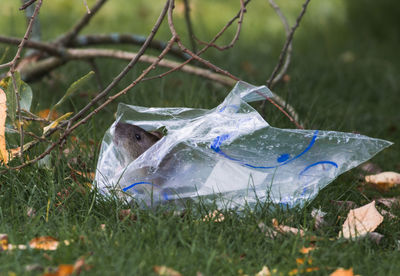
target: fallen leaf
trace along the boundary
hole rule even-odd
[[[339,268],[334,271],[334,272],[329,275],[332,276],[352,276],[354,275],[353,270],[351,267],[349,270],[346,270],[342,268]]]
[[[46,273],[42,275],[44,276],[66,276],[71,275],[74,271],[74,267],[75,266],[71,265],[62,264],[58,266],[57,271],[56,271],[52,273]]]
[[[135,214],[133,213],[131,209],[123,209],[119,211],[119,219],[122,220],[128,219],[132,221],[136,221],[136,219],[137,219]]]
[[[352,237],[360,237],[365,235],[369,232],[373,231],[381,224],[383,220],[383,216],[378,212],[375,206],[375,201],[372,202],[359,208],[350,210],[346,220],[343,225],[341,233],[343,237],[348,239]]]
[[[211,212],[203,218],[203,221],[222,222],[224,219],[224,215],[218,211],[216,210],[214,210],[211,214]]]
[[[153,268],[154,272],[161,276],[181,276],[183,275],[179,272],[171,268],[164,266],[154,266]]]
[[[262,222],[261,221],[258,225],[258,226],[263,233],[265,233],[265,234],[268,238],[273,239],[278,235],[278,232],[271,228],[267,226]]]
[[[8,162],[8,152],[6,148],[5,135],[5,124],[7,115],[6,110],[7,110],[6,103],[6,96],[5,92],[1,89],[0,90],[0,161],[1,161],[6,165]]]
[[[383,216],[386,216],[392,219],[396,219],[397,218],[394,214],[389,211],[387,211],[383,209],[381,209],[380,212]]]
[[[308,267],[310,268],[300,269],[296,269],[298,268],[291,270],[288,274],[289,276],[298,275],[298,274],[303,275],[301,274],[317,271],[320,269],[317,267]]]
[[[316,247],[312,247],[314,246],[310,247],[303,247],[300,249],[300,253],[305,254],[307,254],[311,251],[316,249]]]
[[[82,269],[87,267],[85,263],[85,258],[83,257],[81,257],[74,263],[73,268],[73,272],[77,274],[78,276],[82,270]]]
[[[32,218],[36,216],[36,210],[34,208],[30,207],[28,207],[27,210],[26,215],[27,213],[27,216]]]
[[[384,205],[389,208],[390,208],[394,205],[400,206],[400,198],[393,197],[395,198],[380,198],[376,200],[376,202]]]
[[[6,234],[0,234],[0,249],[1,249],[0,251],[3,251],[8,249],[8,235]]]
[[[337,206],[341,207],[345,209],[351,209],[357,207],[357,204],[355,202],[351,201],[344,201],[330,200],[331,203]]]
[[[360,169],[365,172],[368,173],[376,174],[382,172],[381,168],[376,164],[371,162],[366,162],[360,166]]]
[[[314,227],[316,228],[314,229],[318,229],[327,224],[325,220],[324,221],[324,216],[327,214],[320,209],[318,209],[314,208],[311,213],[311,215],[315,221]]]
[[[25,271],[28,272],[41,272],[45,269],[44,268],[42,265],[38,264],[30,264],[25,266]]]
[[[44,250],[56,250],[59,244],[59,241],[56,239],[50,236],[41,236],[43,237],[39,237],[32,239],[29,243],[29,245],[31,248]]]
[[[284,225],[279,225],[278,221],[275,218],[271,220],[273,221],[272,222],[274,229],[281,233],[286,233],[299,234],[300,236],[304,236],[304,231],[300,229],[292,227],[291,227]]]
[[[379,244],[381,240],[381,239],[385,236],[381,234],[376,232],[369,232],[371,233],[367,233],[367,237],[369,238],[377,244]]]
[[[263,266],[261,270],[260,272],[259,270],[258,274],[257,272],[255,276],[271,276],[271,273],[268,267],[267,266]]]
[[[380,188],[384,189],[388,189],[396,186],[400,184],[400,174],[395,172],[384,172],[377,174],[373,175],[369,175],[365,176],[365,181],[368,183],[374,184],[379,186]]]

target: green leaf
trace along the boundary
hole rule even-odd
[[[76,81],[72,83],[70,87],[67,90],[63,97],[53,106],[51,110],[53,110],[57,108],[58,107],[75,92],[81,88],[84,84],[86,84],[91,77],[94,73],[95,72],[91,71]]]
[[[9,48],[8,46],[6,49],[5,47],[5,49],[2,56],[1,56],[0,60],[0,64],[2,64],[4,61],[7,55]]]
[[[15,91],[13,86],[11,77],[7,77],[5,80],[7,83],[6,95],[7,101],[7,114],[10,119],[13,126],[16,118],[17,103],[16,98]],[[17,84],[18,86],[18,82],[17,80]]]
[[[20,98],[20,109],[30,110],[33,95],[32,90],[28,84],[21,80],[20,74],[17,70],[14,74],[18,91]],[[6,91],[7,101],[7,112],[12,124],[14,124],[16,119],[17,107],[17,101],[13,83],[11,77],[8,77],[3,80],[7,87]]]
[[[21,84],[19,92],[20,94],[20,108],[25,110],[30,111],[32,100],[33,95],[31,87],[26,83],[22,81],[21,80]]]

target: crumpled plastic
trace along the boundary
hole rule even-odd
[[[367,160],[393,143],[384,140],[372,138],[358,134],[329,131],[289,129],[281,129],[270,126],[248,102],[263,100],[267,97],[273,97],[273,93],[265,86],[256,87],[244,82],[238,82],[222,103],[212,110],[189,108],[151,108],[122,104],[118,106],[117,119],[106,133],[103,139],[94,182],[103,194],[113,193],[124,199],[133,200],[143,206],[147,206],[189,200],[215,204],[220,208],[240,208],[246,205],[253,206],[257,203],[268,201],[289,206],[302,205],[316,196],[318,192],[341,174]],[[119,122],[134,124],[150,132],[164,126],[168,132],[163,138],[132,162],[126,163],[125,153],[113,143],[114,127]],[[142,174],[145,167],[147,174]]]

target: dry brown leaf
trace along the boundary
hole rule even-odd
[[[50,111],[49,109],[45,109],[40,111],[39,111],[37,115],[42,118],[45,119],[47,119],[48,115]],[[54,121],[55,120],[60,116],[58,112],[57,114],[57,111],[53,110],[51,116],[50,120]]]
[[[382,170],[377,164],[370,162],[366,162],[360,166],[360,169],[366,173],[375,174],[382,172]]]
[[[6,110],[7,110],[6,103],[6,96],[5,92],[1,89],[0,90],[0,163],[2,162],[6,165],[8,162],[8,152],[6,148],[5,135],[5,129],[6,115],[7,117]]]
[[[357,204],[355,202],[351,201],[344,201],[330,200],[331,203],[339,207],[341,207],[345,209],[349,209],[357,207]]]
[[[131,211],[133,210],[129,209],[123,209],[119,211],[119,219],[122,220],[128,219],[132,221],[136,221],[137,219],[136,214]]]
[[[291,227],[284,225],[279,225],[278,221],[274,218],[273,220],[272,218],[272,223],[276,231],[283,233],[291,233],[297,235],[295,234],[300,234],[300,236],[304,236],[304,231],[300,229],[292,227]]]
[[[171,268],[164,266],[154,266],[153,268],[154,272],[161,276],[181,276],[183,275],[179,272]]]
[[[271,238],[269,239],[274,239],[278,234],[278,232],[271,228],[265,225],[264,223],[260,222],[258,225],[258,226],[263,233],[265,233],[266,237]]]
[[[390,208],[394,205],[400,206],[400,198],[393,197],[395,198],[380,198],[376,200],[376,202],[384,205],[389,208]]]
[[[56,250],[59,244],[59,241],[56,239],[50,236],[41,236],[43,237],[39,237],[32,239],[29,243],[29,245],[31,248],[44,250]]]
[[[267,266],[263,266],[261,270],[260,272],[259,270],[258,274],[257,272],[255,276],[271,276],[271,273],[268,267]]]
[[[368,183],[374,184],[379,186],[379,187],[383,189],[387,189],[391,188],[400,184],[400,174],[395,172],[384,172],[377,174],[373,175],[369,175],[365,176],[365,181]]]
[[[353,269],[351,268],[347,270],[342,268],[339,268],[334,271],[334,272],[329,275],[332,276],[354,276]]]
[[[325,220],[324,221],[324,216],[327,214],[320,209],[318,209],[314,208],[311,213],[311,215],[314,219],[315,220],[315,224],[314,225],[315,229],[318,229],[327,224]]]
[[[211,214],[211,212],[203,218],[203,221],[222,222],[224,219],[224,215],[218,211],[216,210],[214,210]]]
[[[348,239],[352,237],[360,237],[365,235],[370,232],[374,231],[383,221],[383,217],[377,210],[375,206],[375,201],[372,202],[359,208],[350,210],[346,220],[343,225],[341,233],[343,237]]]

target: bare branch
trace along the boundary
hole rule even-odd
[[[285,60],[283,66],[280,71],[271,82],[269,88],[273,88],[275,84],[279,82],[287,71],[288,68],[290,63],[292,50],[292,41],[291,41],[288,47],[287,52],[285,56]],[[269,0],[270,5],[272,6],[277,14],[281,20],[281,21],[284,26],[286,34],[286,37],[288,37],[290,33],[290,27],[288,22],[286,18],[281,11],[279,7],[273,0]]]
[[[105,97],[133,67],[139,60],[139,59],[144,53],[147,48],[158,30],[167,12],[170,0],[167,0],[161,13],[145,42],[140,49],[137,54],[129,63],[107,87],[82,109],[68,121],[73,122],[78,119],[97,102],[101,99]]]
[[[98,0],[92,9],[90,13],[86,13],[80,21],[68,32],[55,41],[55,44],[69,45],[69,44],[78,34],[90,21],[92,18],[99,10],[107,0]]]
[[[28,1],[22,5],[19,9],[20,10],[24,10],[30,6],[38,0],[30,0]]]
[[[225,75],[235,80],[240,80],[239,78],[233,75],[227,71],[222,69],[206,60],[203,59],[198,55],[192,52],[184,46],[181,42],[174,25],[173,20],[172,12],[174,7],[174,0],[171,0],[168,10],[168,24],[170,28],[170,30],[174,37],[176,37],[176,40],[180,48],[186,53],[190,55],[195,59],[202,63],[213,70],[217,72]]]
[[[191,48],[193,52],[197,52],[196,42],[195,41],[194,36],[195,38],[194,33],[191,21],[190,14],[190,7],[189,0],[184,0],[185,17],[186,25],[188,30],[188,34],[191,44]]]
[[[23,162],[23,154],[24,136],[23,123],[21,115],[20,98],[18,86],[16,81],[15,74],[17,63],[20,57],[26,41],[28,40],[33,27],[33,23],[39,12],[40,8],[42,4],[42,0],[39,0],[36,5],[34,12],[28,24],[26,31],[22,40],[18,47],[17,53],[16,54],[11,62],[11,64],[9,72],[11,76],[12,82],[13,87],[17,101],[17,111],[20,130],[20,145],[21,149],[20,154],[21,159]]]
[[[173,36],[169,42],[166,48],[159,56],[156,61],[149,66],[143,72],[137,79],[124,89],[114,95],[110,97],[102,104],[90,113],[84,118],[70,127],[61,135],[60,139],[55,142],[51,145],[41,154],[35,158],[15,167],[9,167],[8,170],[14,170],[23,168],[29,165],[34,163],[43,158],[51,152],[57,145],[61,144],[72,131],[81,125],[84,124],[92,117],[118,97],[127,93],[131,89],[139,83],[148,73],[156,67],[158,63],[168,52],[172,46],[176,39],[177,38]],[[71,119],[66,122],[71,125]],[[91,101],[93,106],[94,103],[94,99]]]
[[[132,44],[142,46],[145,41],[146,41],[146,37],[140,35],[130,34],[122,34],[115,33],[111,34],[104,34],[84,35],[80,35],[75,38],[70,44],[71,47],[83,47],[93,45],[116,44]],[[158,40],[153,39],[149,45],[149,48],[152,48],[160,50],[164,50],[167,44],[166,42]],[[180,51],[179,47],[173,46],[170,53],[176,56],[185,60],[191,57],[181,51]]]
[[[231,42],[227,45],[223,46],[219,46],[217,45],[213,42],[208,43],[197,39],[199,43],[204,45],[208,45],[217,49],[221,51],[223,51],[227,49],[232,48],[239,38],[242,26],[243,19],[244,17],[244,13],[246,12],[246,8],[245,8],[248,2],[250,2],[250,0],[249,0],[245,2],[242,0],[240,0],[241,8],[240,7],[238,26],[236,32]],[[222,31],[221,34],[226,30],[228,26],[227,27],[221,30]]]
[[[281,51],[279,58],[279,60],[267,82],[267,86],[270,87],[271,84],[276,75],[281,68],[282,66],[289,47],[291,45],[294,34],[299,25],[301,20],[303,17],[305,13],[310,0],[305,0],[304,4],[302,5],[302,9],[299,15],[296,20],[296,22],[292,28],[291,28],[290,32],[287,36],[286,42],[285,43]]]

